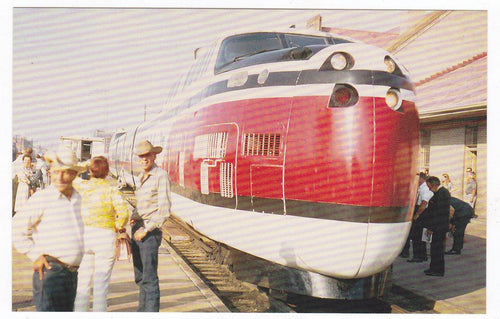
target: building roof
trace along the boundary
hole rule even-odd
[[[384,32],[378,32],[358,30],[347,29],[343,29],[328,27],[323,27],[322,31],[349,37],[360,41],[369,44],[377,46],[381,48],[385,48],[389,46],[389,44],[396,40],[399,36],[399,28],[394,29]]]
[[[483,52],[459,64],[450,67],[442,71],[432,75],[416,83],[417,105],[421,119],[425,121],[434,118],[434,120],[475,116],[486,116],[487,94],[487,53]]]

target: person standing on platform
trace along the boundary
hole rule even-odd
[[[132,252],[135,276],[135,280],[140,290],[138,311],[145,312],[158,312],[160,300],[159,281],[157,270],[158,266],[158,251],[161,244],[162,236],[162,232],[161,228],[170,215],[171,202],[170,197],[170,181],[167,173],[155,164],[156,155],[162,152],[162,147],[158,146],[153,146],[149,141],[145,140],[138,143],[135,152],[138,156],[143,171],[140,176],[140,183],[135,193],[136,195],[137,206],[131,218],[132,234]]]
[[[460,255],[462,250],[463,246],[465,231],[467,225],[470,221],[474,214],[472,207],[467,203],[455,197],[451,197],[451,206],[450,208],[452,217],[450,223],[454,229],[453,234],[453,245],[451,250],[444,253],[447,255]]]
[[[22,168],[16,173],[18,184],[16,193],[15,202],[14,212],[17,213],[26,203],[30,197],[35,191],[37,187],[36,180],[37,182],[36,173],[32,164],[32,158],[30,154],[25,154],[22,158],[24,164]]]
[[[419,173],[419,185],[417,193],[417,197],[415,209],[412,226],[410,232],[410,237],[412,242],[413,254],[413,258],[407,261],[410,262],[424,262],[427,258],[427,254],[426,243],[421,240],[422,239],[423,221],[425,217],[424,212],[427,208],[429,200],[432,198],[433,194],[429,189],[426,183],[427,175],[424,173]],[[408,251],[409,249],[409,243],[408,245]]]
[[[445,271],[444,254],[444,249],[446,234],[449,228],[451,195],[449,191],[445,188],[440,186],[440,179],[434,176],[432,176],[427,179],[427,184],[429,188],[435,195],[430,199],[427,210],[428,215],[425,220],[424,225],[427,229],[427,235],[432,234],[431,247],[431,260],[429,269],[425,270],[424,273],[429,276],[444,276]]]
[[[36,192],[13,218],[13,228],[12,234],[14,246],[19,252],[27,255],[33,262],[33,298],[37,311],[73,311],[77,285],[77,271],[83,256],[84,249],[83,234],[83,223],[81,215],[81,196],[72,186],[73,181],[82,169],[77,163],[77,159],[75,153],[68,149],[61,149],[51,155],[51,169],[53,177],[53,184],[42,191]]]
[[[441,185],[447,189],[450,193],[450,194],[454,192],[456,189],[448,174],[447,173],[443,173],[442,176],[443,178],[441,182]]]
[[[116,259],[116,233],[123,233],[129,217],[129,211],[125,201],[116,189],[105,180],[110,170],[108,160],[103,156],[98,156],[90,159],[90,180],[76,179],[75,188],[82,194],[82,215],[84,223],[84,236],[85,252],[80,266],[75,307],[76,312],[87,312],[90,308],[90,288],[93,280],[93,312],[105,312],[107,308],[107,297],[112,270]]]
[[[464,199],[474,210],[476,201],[477,193],[477,187],[476,174],[469,168],[467,168],[467,176],[465,190],[465,194]]]

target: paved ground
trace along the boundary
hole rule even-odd
[[[429,262],[419,263],[408,263],[404,258],[399,258],[395,261],[393,269],[393,285],[421,297],[428,299],[434,310],[440,313],[457,314],[486,314],[486,218],[478,218],[471,221],[466,230],[464,248],[461,255],[445,255],[445,277],[428,277],[422,272],[429,267]],[[451,249],[452,239],[447,237],[446,250]]]
[[[393,285],[403,292],[408,292],[419,298],[425,298],[436,312],[452,314],[486,314],[486,219],[479,218],[474,220],[467,226],[464,247],[461,255],[455,256],[445,256],[445,263],[446,273],[444,277],[435,277],[425,276],[423,271],[428,268],[429,262],[419,263],[407,263],[405,259],[399,258],[395,261],[393,269]],[[228,312],[227,308],[220,301],[174,251],[170,250],[160,255],[160,266],[161,311],[168,312]],[[108,311],[132,312],[137,310],[138,289],[134,282],[132,264],[126,261],[116,262],[111,280]],[[12,262],[12,311],[34,311],[31,288],[32,265],[28,258],[18,253],[13,247]],[[447,249],[451,249],[452,239],[447,239]]]
[[[174,251],[162,249],[159,260],[159,268],[161,297],[160,312],[230,312],[218,298]],[[108,297],[108,311],[136,312],[138,304],[138,288],[134,282],[132,262],[124,261],[119,261],[115,265],[112,275]],[[36,311],[32,301],[31,282],[32,270],[30,260],[13,248],[12,289],[12,311]]]

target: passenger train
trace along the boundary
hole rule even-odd
[[[284,291],[325,298],[356,299],[378,297],[390,287],[391,265],[401,251],[409,232],[417,185],[416,173],[419,148],[419,124],[413,84],[407,71],[390,53],[377,47],[327,33],[290,29],[282,31],[268,31],[233,34],[222,38],[209,46],[195,51],[195,62],[171,89],[164,110],[158,116],[141,124],[133,130],[116,132],[111,141],[109,155],[112,173],[134,188],[140,169],[133,145],[146,138],[164,149],[156,161],[170,175],[172,194],[172,213],[201,233],[231,249],[236,275],[255,284]]]

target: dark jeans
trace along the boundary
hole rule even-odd
[[[422,239],[423,227],[417,220],[417,221],[412,224],[412,227],[410,232],[410,236],[412,241],[413,253],[413,258],[418,259],[426,259],[427,255],[426,243],[421,240]]]
[[[463,244],[465,232],[466,227],[470,220],[470,218],[458,218],[454,220],[455,230],[453,234],[453,245],[452,249],[457,251],[461,251],[463,247]]]
[[[158,267],[158,251],[162,238],[162,233],[160,229],[155,229],[147,234],[142,241],[137,241],[132,238],[132,249],[135,279],[136,284],[138,285],[140,290],[139,295],[139,312],[158,312],[159,310],[160,299],[159,280],[157,271]],[[132,228],[132,237],[141,225],[137,223]]]
[[[37,311],[73,311],[77,287],[77,272],[72,272],[57,263],[48,261],[53,269],[45,269],[43,279],[41,282],[40,280],[38,271],[33,273],[33,296]]]
[[[431,258],[430,267],[431,271],[440,273],[444,274],[445,270],[444,255],[444,248],[446,236],[446,231],[437,231],[433,232],[431,245]]]

